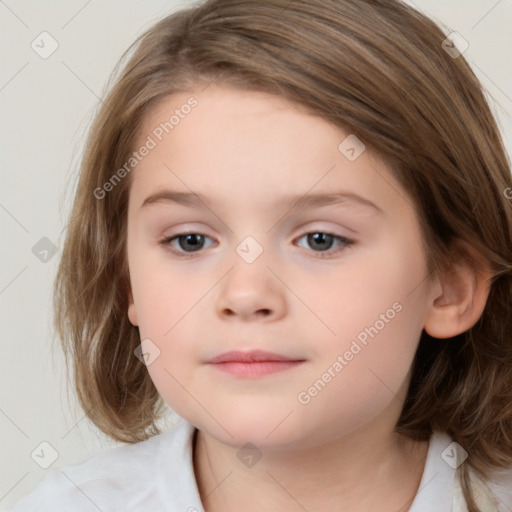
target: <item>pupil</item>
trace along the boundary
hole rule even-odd
[[[187,244],[191,245],[192,249],[196,248],[201,245],[202,239],[202,235],[194,234],[189,234],[181,237],[180,238],[180,246],[182,246],[182,249],[186,249],[181,243],[181,239],[185,239]],[[195,243],[193,239],[197,239]],[[198,238],[199,240],[198,242],[197,240]]]
[[[308,242],[314,246],[315,244],[321,246],[318,248],[325,249],[325,245],[330,246],[332,242],[332,235],[329,235],[325,233],[316,233],[308,235],[309,239]]]

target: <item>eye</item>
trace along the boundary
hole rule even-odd
[[[170,246],[173,253],[186,257],[189,253],[191,255],[203,248],[204,242],[207,236],[199,233],[182,233],[172,237],[168,237],[159,243],[163,246]],[[175,249],[174,241],[176,241],[178,245],[184,251]]]
[[[313,248],[319,249],[319,251],[315,250],[314,252],[319,252],[321,257],[328,257],[338,253],[355,242],[342,236],[338,236],[330,233],[322,232],[311,232],[302,236],[299,240],[306,238],[308,244]],[[332,251],[331,249],[335,240],[341,241],[341,243],[336,250]],[[326,256],[322,255],[327,252]]]
[[[341,236],[319,231],[307,233],[298,239],[299,241],[306,237],[307,242],[319,256],[323,258],[331,256],[340,252],[345,248],[355,243],[354,241]],[[200,252],[204,247],[205,240],[211,238],[203,234],[190,232],[192,233],[181,233],[164,239],[159,244],[165,247],[170,247],[171,251],[181,257],[193,257],[194,254]],[[339,240],[339,244],[337,250],[332,250],[335,240]]]

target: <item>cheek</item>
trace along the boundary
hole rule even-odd
[[[180,402],[187,398],[182,386],[187,386],[185,379],[198,356],[190,342],[190,322],[198,322],[193,310],[205,291],[183,283],[183,278],[168,271],[159,272],[153,265],[152,272],[142,272],[136,276],[134,291],[139,333],[145,352],[147,347],[151,354],[151,362],[147,367],[150,377],[164,400],[179,412]]]
[[[160,357],[151,364],[148,368],[149,375],[159,393],[163,399],[175,412],[183,417],[187,417],[187,412],[190,408],[192,402],[191,396],[185,391],[190,388],[190,383],[184,379],[183,373],[184,369],[186,374],[186,365],[178,365],[179,372],[169,359],[169,355],[163,351]],[[172,357],[179,361],[180,355],[172,353]]]
[[[163,249],[155,249],[141,255],[130,262],[131,278],[141,338],[145,337],[151,339],[160,340],[164,343],[171,338],[176,327],[192,313],[195,306],[207,292],[209,288],[206,283],[182,272],[180,266],[169,262]]]
[[[426,264],[422,253],[419,249],[419,240],[415,240],[413,232],[409,240],[403,240],[398,233],[395,240],[390,237],[370,249],[355,252],[343,262],[339,269],[309,283],[302,277],[303,286],[297,284],[295,288],[300,296],[321,322],[317,321],[310,315],[313,324],[319,329],[323,329],[324,350],[338,352],[344,348],[348,351],[350,340],[357,339],[363,341],[388,339],[392,346],[402,347],[404,341],[414,341],[423,326],[423,315],[426,303],[425,289],[423,281],[426,276]],[[302,282],[299,276],[297,283]]]
[[[336,375],[323,389],[323,380],[329,380],[329,375],[316,374],[310,384],[320,379],[319,386],[322,390],[310,404],[325,411],[333,403],[341,403],[353,411],[352,421],[357,423],[383,409],[396,395],[404,392],[403,387],[412,363],[422,329],[426,302],[425,286],[426,268],[423,256],[414,240],[408,241],[398,239],[393,243],[389,243],[378,252],[358,257],[357,264],[351,266],[351,276],[341,275],[331,280],[329,286],[335,301],[325,301],[325,322],[336,332],[336,336],[324,336],[325,343],[319,351],[324,367]],[[342,355],[342,363],[337,359]]]
[[[190,310],[197,303],[197,299],[191,300],[169,295],[167,291],[167,295],[155,294],[149,300],[149,306],[153,303],[154,307],[145,307],[140,324],[140,339],[148,338],[153,341],[151,345],[157,355],[147,369],[152,380],[159,393],[166,403],[172,407],[174,411],[185,417],[191,405],[191,397],[190,393],[194,388],[193,383],[195,376],[194,371],[200,362],[198,357],[197,344],[190,333],[196,331],[190,326],[197,323],[197,319]]]
[[[190,406],[190,397],[185,390],[190,388],[190,378],[193,374],[192,370],[199,360],[197,348],[199,341],[198,336],[202,331],[197,311],[201,308],[212,283],[208,283],[206,279],[196,279],[177,270],[177,266],[172,267],[160,258],[154,258],[150,262],[148,257],[141,265],[133,267],[132,285],[136,307],[141,340],[151,340],[147,345],[155,355],[147,367],[150,376],[162,398],[179,413]]]

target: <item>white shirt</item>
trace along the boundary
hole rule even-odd
[[[176,425],[167,431],[142,442],[112,447],[80,464],[50,470],[34,490],[15,504],[8,512],[198,512],[204,512],[194,474],[192,456],[194,427],[187,420],[181,419]],[[417,494],[408,512],[467,512],[455,471],[446,461],[446,453],[453,454],[448,448],[452,441],[448,435],[436,431],[431,437],[423,474]],[[512,467],[487,485],[477,481],[477,491],[482,512],[512,512]],[[490,489],[497,498],[492,499]]]

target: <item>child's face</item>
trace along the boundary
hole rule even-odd
[[[131,323],[139,326],[141,340],[148,338],[152,341],[143,347],[150,353],[148,371],[162,397],[181,416],[219,440],[237,447],[249,440],[259,446],[315,445],[371,425],[390,430],[397,420],[406,395],[409,371],[433,293],[430,289],[419,224],[410,199],[383,163],[365,151],[360,156],[337,146],[349,135],[318,118],[304,113],[276,96],[211,86],[204,91],[170,96],[147,116],[137,147],[149,141],[148,136],[156,143],[133,171],[129,205],[127,250],[133,299],[128,312]],[[270,351],[302,362],[260,377],[236,376],[205,362],[227,351],[247,351],[255,349]],[[365,197],[382,211],[349,199],[342,203],[291,208],[290,196],[304,199],[315,194],[330,194],[341,191]],[[148,196],[164,189],[202,195],[208,199],[193,206],[163,200],[140,207]],[[181,113],[179,122],[158,140],[156,127],[168,120],[177,108]],[[159,245],[162,240],[185,233],[205,235],[177,238],[168,246]],[[199,101],[196,107],[181,109],[192,95]],[[347,246],[338,237],[355,241]]]

